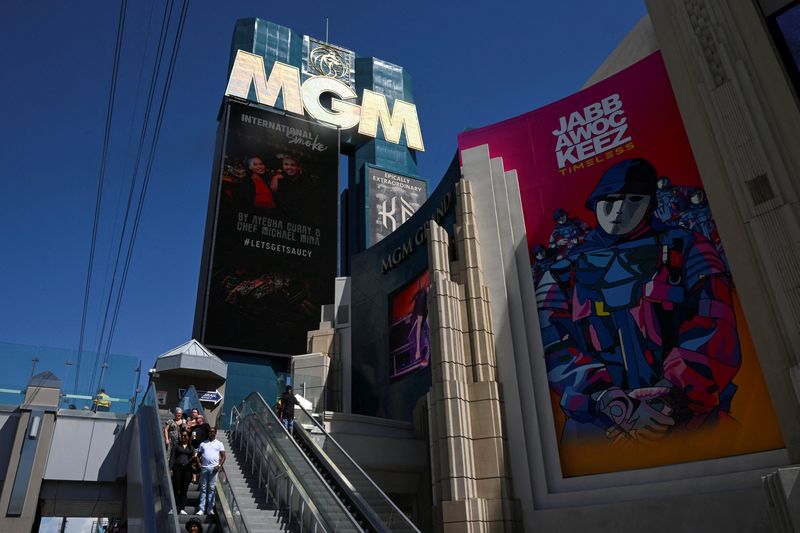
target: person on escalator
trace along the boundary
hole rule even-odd
[[[191,431],[191,443],[195,448],[199,448],[200,444],[205,441],[208,435],[210,430],[210,426],[205,420],[204,415],[198,415],[196,424],[194,426]]]
[[[200,444],[198,451],[198,456],[201,468],[200,477],[200,494],[199,509],[196,515],[204,515],[208,509],[208,515],[214,515],[216,484],[217,475],[225,461],[225,449],[223,444],[216,439],[217,429],[212,427],[209,432],[207,440]]]
[[[203,528],[201,522],[196,518],[190,518],[185,525],[186,531],[190,533],[203,533]]]
[[[180,514],[185,515],[186,496],[192,475],[192,466],[196,452],[195,448],[191,444],[189,440],[189,434],[186,432],[181,432],[179,442],[172,446],[170,453],[170,471],[172,478],[172,483],[176,504]]]
[[[289,433],[293,435],[294,417],[295,406],[299,404],[293,393],[293,388],[291,385],[287,385],[281,396],[280,401],[283,407],[280,415],[279,415],[284,426]]]
[[[185,422],[183,418],[183,410],[178,406],[175,410],[173,419],[167,421],[164,426],[163,433],[168,452],[181,441],[181,434],[185,429]]]
[[[197,408],[193,408],[188,412],[188,416],[185,420],[185,426],[184,426],[187,431],[191,432],[192,428],[197,424],[197,417],[199,416],[199,412]]]

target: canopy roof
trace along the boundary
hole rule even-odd
[[[227,375],[227,364],[197,340],[193,339],[158,356],[155,367],[158,373],[178,371],[185,373],[203,375],[219,378],[224,380]]]

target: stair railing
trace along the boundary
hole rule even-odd
[[[135,432],[133,436],[137,441],[131,444],[131,452],[128,457],[128,490],[134,494],[128,498],[138,500],[140,504],[132,507],[141,512],[141,516],[136,516],[141,522],[144,531],[157,531],[167,533],[178,531],[178,522],[174,497],[169,477],[169,468],[155,393],[154,385],[150,384],[142,399],[134,418]]]

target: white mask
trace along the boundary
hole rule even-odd
[[[624,235],[635,229],[647,214],[651,199],[650,195],[632,194],[611,194],[596,202],[595,211],[599,226],[610,235]]]

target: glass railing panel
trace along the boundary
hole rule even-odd
[[[192,409],[197,409],[200,415],[204,417],[207,416],[194,386],[190,385],[181,398],[178,403],[178,407],[182,409],[184,415],[188,417],[188,415]]]
[[[329,461],[329,465],[339,476],[343,477],[348,489],[368,507],[372,512],[366,511],[367,518],[376,519],[380,522],[373,525],[378,529],[387,529],[393,531],[419,531],[410,520],[375,483],[310,413],[298,407],[295,412],[295,424],[301,426],[309,438],[309,442],[317,446],[322,456]]]
[[[85,350],[80,357],[80,369],[75,350],[0,342],[0,359],[4,361],[4,371],[0,377],[0,389],[12,391],[16,390],[24,391],[33,375],[49,370],[62,381],[63,396],[60,407],[81,410],[88,410],[92,408],[92,401],[101,387],[105,389],[107,394],[111,397],[111,412],[130,413],[139,378],[139,358],[125,355],[111,354],[107,358],[102,354]],[[19,404],[22,400],[22,394],[2,393],[0,397],[0,403],[12,402]]]
[[[220,471],[217,478],[217,502],[223,508],[222,517],[230,533],[247,533],[248,530],[232,488],[227,477],[224,466]]]
[[[312,403],[312,411],[321,412],[327,410],[326,395],[326,389],[327,381],[320,375],[318,370],[315,372],[314,370],[306,371],[303,369],[296,369],[293,375],[293,380],[294,392]]]
[[[282,467],[281,475],[285,475],[291,478],[297,493],[296,497],[304,496],[304,504],[311,507],[311,512],[319,515],[325,529],[329,531],[360,531],[358,525],[307,458],[283,427],[281,423],[260,395],[252,394],[243,402],[241,413],[243,423],[237,428],[237,432],[244,433],[245,438],[249,438],[255,453],[263,453],[266,464],[271,459]]]
[[[143,493],[150,496],[150,502],[145,500],[145,530],[149,531],[170,532],[178,532],[178,526],[174,497],[170,481],[168,462],[162,434],[157,402],[153,384],[146,391],[136,414],[139,431],[139,444],[142,473]]]
[[[0,405],[4,405],[15,406],[21,404],[24,400],[24,390],[20,389],[6,388],[0,387]]]

